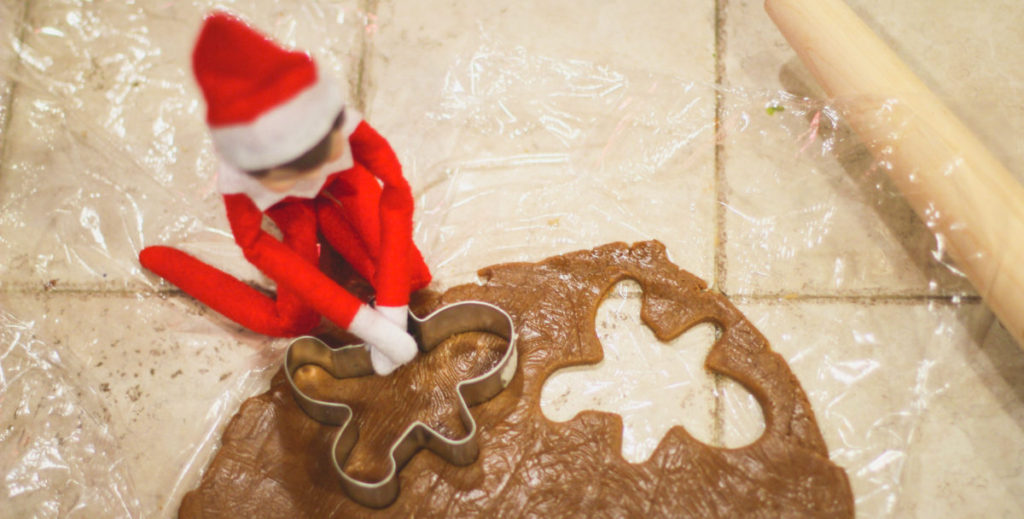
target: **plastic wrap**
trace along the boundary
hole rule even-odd
[[[415,236],[441,289],[474,280],[476,270],[489,264],[536,259],[619,240],[660,239],[676,263],[730,296],[789,362],[811,400],[833,459],[848,471],[862,517],[893,517],[928,509],[925,497],[947,484],[1001,482],[987,493],[1007,515],[1023,509],[1024,481],[996,447],[983,448],[975,435],[1000,434],[994,445],[1017,445],[1024,418],[1024,368],[1020,353],[888,179],[885,154],[875,159],[845,125],[842,99],[824,102],[800,67],[783,69],[783,91],[726,80],[751,67],[727,62],[718,71],[710,48],[693,50],[695,66],[678,71],[656,67],[651,56],[595,58],[592,42],[547,33],[537,41],[491,24],[488,12],[438,14],[426,30],[415,5],[344,2],[60,2],[0,3],[0,116],[3,157],[0,185],[0,471],[6,485],[0,517],[173,517],[183,493],[195,486],[229,416],[277,370],[284,343],[247,332],[140,269],[136,254],[146,244],[174,244],[258,286],[274,287],[244,260],[232,240],[214,184],[214,154],[203,122],[204,108],[190,73],[189,51],[201,18],[212,7],[229,7],[282,42],[312,51],[324,68],[347,80],[349,98],[396,148],[416,196]],[[568,420],[582,408],[623,414],[625,457],[644,460],[669,426],[680,425],[711,445],[738,446],[755,440],[763,427],[759,406],[738,383],[705,372],[700,364],[715,336],[711,326],[694,329],[665,347],[640,324],[638,288],[627,281],[610,294],[597,319],[607,358],[601,365],[560,371],[545,386],[545,412],[554,420]],[[949,459],[933,454],[969,449],[982,463],[936,475]],[[1011,167],[1024,163],[1024,149],[1010,145],[997,151]],[[973,407],[965,394],[984,394]],[[969,422],[949,435],[948,424]]]
[[[72,353],[42,342],[33,336],[34,323],[21,321],[0,310],[0,360],[0,386],[3,390],[0,420],[4,428],[0,436],[0,466],[4,468],[5,498],[5,513],[12,517],[95,517],[107,514],[120,515],[139,515],[138,503],[131,494],[130,478],[111,431],[115,424],[110,410],[101,397],[80,360]]]

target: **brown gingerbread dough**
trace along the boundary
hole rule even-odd
[[[242,517],[760,517],[853,517],[852,493],[844,470],[832,464],[804,392],[782,358],[770,349],[767,341],[735,307],[699,279],[672,264],[658,241],[629,245],[618,243],[529,263],[499,265],[481,270],[482,283],[459,286],[420,305],[422,310],[461,300],[480,300],[499,305],[511,315],[517,328],[519,369],[510,386],[494,398],[471,409],[479,430],[480,456],[474,464],[458,468],[423,450],[400,472],[401,493],[395,503],[381,511],[363,507],[345,497],[327,453],[335,429],[310,420],[297,406],[280,372],[268,392],[246,401],[223,433],[222,446],[197,488],[185,496],[178,516],[185,518]],[[661,340],[669,340],[702,321],[717,324],[721,333],[704,363],[709,370],[736,379],[758,399],[765,417],[764,435],[746,447],[731,449],[711,447],[695,440],[682,427],[672,427],[646,462],[632,465],[621,457],[622,421],[618,415],[588,411],[563,424],[546,420],[540,409],[540,393],[547,376],[563,367],[599,362],[603,353],[594,328],[595,313],[607,290],[623,279],[635,279],[643,288],[642,319]],[[478,336],[459,336],[400,371],[393,382],[358,379],[335,381],[308,369],[302,384],[335,396],[359,401],[393,419],[365,423],[364,452],[349,470],[375,471],[377,451],[412,413],[457,436],[462,427],[451,415],[451,396],[441,389],[457,378],[487,367],[501,347],[497,340]],[[399,397],[403,386],[415,378],[420,392],[438,395],[425,406],[423,396]]]

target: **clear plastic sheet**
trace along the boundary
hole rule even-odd
[[[0,181],[0,470],[6,486],[0,517],[169,517],[198,478],[217,445],[220,431],[243,399],[258,392],[277,368],[284,343],[246,332],[144,272],[136,261],[141,246],[175,244],[252,283],[273,288],[234,247],[214,184],[214,160],[189,62],[192,40],[203,14],[213,7],[231,8],[282,42],[312,51],[323,67],[347,79],[350,99],[395,146],[417,198],[416,237],[441,289],[474,280],[476,269],[493,263],[532,260],[617,240],[660,239],[676,262],[728,294],[788,360],[813,404],[833,459],[848,471],[861,517],[898,517],[943,480],[928,473],[935,462],[919,453],[942,446],[943,423],[933,404],[962,386],[992,393],[975,418],[1006,409],[1001,432],[1024,424],[1021,355],[885,175],[886,161],[873,158],[844,124],[840,100],[724,84],[708,73],[672,73],[532,47],[482,24],[465,28],[444,53],[407,54],[435,71],[428,79],[389,70],[405,37],[387,36],[361,2],[104,2],[66,1],[0,3],[0,114],[3,160]],[[710,327],[695,329],[664,347],[639,323],[639,289],[627,281],[611,293],[597,319],[607,358],[601,365],[558,372],[545,387],[545,413],[564,421],[585,407],[623,414],[626,459],[643,461],[669,426],[682,425],[702,441],[725,447],[754,442],[764,425],[758,405],[738,383],[705,373],[700,364],[714,337]],[[978,480],[1009,474],[996,452],[976,453],[998,467]],[[1024,150],[1008,149],[1003,155],[1016,164]],[[1021,488],[1020,476],[1008,476],[1007,489]],[[953,437],[954,449],[977,444]]]
[[[5,514],[11,517],[96,517],[108,514],[122,516],[139,514],[138,503],[131,497],[129,476],[110,429],[114,426],[111,413],[79,359],[72,353],[45,343],[34,337],[34,323],[18,320],[0,308],[0,419],[4,429],[0,434],[0,466],[4,468]]]

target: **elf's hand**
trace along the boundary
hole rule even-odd
[[[412,360],[418,352],[418,348],[414,339],[401,327],[397,325],[382,313],[368,306],[362,305],[349,325],[349,331],[364,341],[370,352],[372,366],[378,375],[388,375],[398,367]]]

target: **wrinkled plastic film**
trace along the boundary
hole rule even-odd
[[[243,260],[228,231],[221,201],[214,187],[214,160],[189,62],[192,40],[204,13],[215,6],[198,3],[105,3],[69,2],[5,2],[0,8],[4,31],[0,49],[0,100],[4,155],[0,208],[0,272],[3,276],[0,308],[11,311],[2,331],[14,335],[2,367],[8,375],[0,386],[0,409],[8,426],[0,469],[6,481],[2,517],[169,517],[175,515],[182,495],[194,486],[218,443],[219,433],[243,400],[265,385],[277,366],[284,344],[243,330],[218,315],[205,316],[196,302],[160,295],[169,288],[143,272],[136,257],[143,245],[173,243],[246,280],[267,281]],[[350,40],[366,26],[364,14],[338,6],[309,5],[303,8],[255,10],[262,18],[253,22],[274,27],[277,36],[295,45],[311,37],[325,48],[352,48]],[[349,55],[332,51],[319,59],[338,69]],[[53,354],[64,363],[80,358],[72,369],[48,361]],[[302,30],[315,20],[322,31]]]
[[[424,243],[429,262],[448,274],[438,279],[443,284],[472,281],[481,265],[522,260],[540,260],[555,251],[565,251],[633,236],[661,236],[681,232],[674,220],[683,217],[694,240],[685,246],[689,249],[711,248],[712,232],[706,214],[713,201],[699,194],[712,192],[714,88],[671,76],[610,69],[591,62],[530,55],[521,48],[501,46],[482,33],[477,47],[470,49],[446,70],[437,106],[429,109],[426,122],[410,122],[434,127],[431,133],[445,136],[446,155],[433,161],[435,143],[417,143],[408,153],[418,166],[408,173],[419,200],[418,240]],[[689,267],[708,278],[712,269],[708,257]],[[579,204],[566,205],[566,194],[582,195]],[[489,219],[488,231],[481,232],[480,217]],[[645,218],[636,218],[639,206],[644,206]],[[672,200],[659,195],[666,191],[674,194]],[[697,175],[677,174],[693,169]],[[682,250],[675,242],[668,248]]]
[[[923,412],[952,385],[962,382],[955,349],[988,341],[1007,341],[937,241],[888,179],[885,153],[874,156],[845,125],[842,100],[824,101],[783,92],[752,91],[697,79],[614,67],[565,56],[536,55],[480,30],[444,67],[444,77],[408,121],[379,128],[397,150],[417,199],[415,236],[441,289],[475,280],[475,270],[494,263],[539,259],[616,240],[660,239],[676,263],[729,294],[788,362],[809,396],[834,460],[848,471],[863,516],[891,515],[907,486],[909,452],[919,443]],[[0,269],[7,291],[0,295],[3,356],[0,360],[0,473],[8,483],[6,517],[173,516],[183,493],[196,485],[226,423],[243,399],[257,392],[279,365],[283,344],[245,331],[179,294],[138,267],[137,252],[147,244],[173,244],[266,289],[274,286],[245,262],[232,240],[214,184],[214,158],[203,120],[204,108],[188,67],[192,36],[209,5],[201,2],[110,5],[70,1],[0,8],[9,30],[0,48],[5,156],[0,182]],[[715,336],[710,326],[690,331],[665,347],[639,321],[639,287],[626,281],[614,290],[598,314],[597,330],[607,352],[603,364],[556,373],[545,388],[545,414],[565,421],[584,408],[620,413],[624,420],[624,455],[631,461],[645,460],[669,426],[681,425],[702,441],[727,448],[754,442],[764,425],[757,402],[736,382],[704,372],[701,363]],[[269,4],[244,6],[248,19],[280,40],[314,52],[324,68],[348,79],[352,97],[363,35],[374,32],[374,19],[356,8],[313,2],[285,12]],[[889,331],[877,321],[888,312],[906,316],[910,332]],[[890,307],[848,304],[847,297],[904,301]],[[883,408],[864,396],[882,386],[890,395]],[[896,343],[909,349],[899,361],[886,354]],[[82,322],[79,333],[67,338],[67,321]],[[367,118],[375,125],[373,99],[367,99]]]
[[[12,81],[17,95],[7,101],[10,106],[6,147],[26,151],[7,156],[9,170],[18,173],[4,176],[3,190],[23,195],[4,202],[4,217],[14,222],[49,222],[51,232],[39,233],[38,227],[20,226],[4,230],[6,243],[36,243],[33,249],[7,252],[2,268],[58,278],[89,279],[77,285],[109,289],[153,287],[153,279],[143,274],[136,260],[139,249],[152,243],[182,243],[185,249],[227,259],[224,263],[240,265],[237,275],[251,279],[260,275],[234,252],[214,182],[215,161],[204,120],[205,109],[191,73],[190,50],[203,15],[217,5],[191,2],[110,5],[70,0],[5,7],[5,21],[21,20],[5,35],[5,77]],[[365,14],[342,6],[311,4],[295,9],[246,9],[259,17],[251,20],[287,44],[317,49],[318,59],[331,69],[345,69],[352,56],[331,49],[351,49],[365,23]],[[46,174],[55,170],[77,172],[74,182]]]
[[[117,423],[82,363],[73,353],[46,343],[35,337],[35,323],[19,320],[0,307],[0,422],[0,465],[3,469],[4,484],[4,515],[11,517],[96,517],[110,514],[120,516],[139,515],[139,504],[132,494],[131,480],[112,430],[117,428]]]

